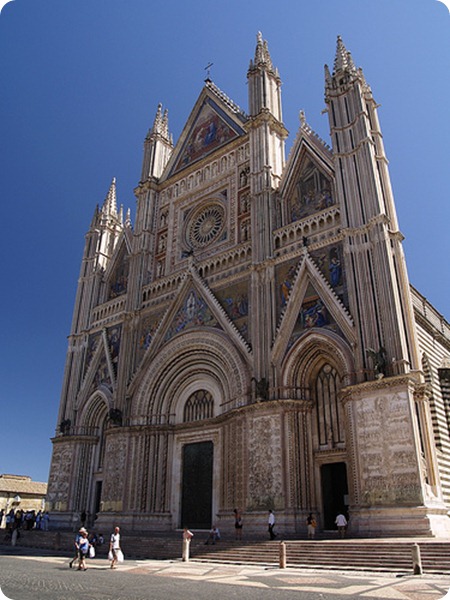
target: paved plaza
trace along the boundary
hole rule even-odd
[[[381,600],[439,600],[445,596],[450,586],[450,576],[438,575],[387,574],[291,568],[285,569],[260,565],[256,566],[206,563],[191,561],[186,563],[181,561],[127,560],[116,570],[110,570],[108,561],[102,558],[90,560],[87,572],[81,572],[69,568],[69,559],[63,556],[43,555],[38,551],[6,551],[0,548],[0,586],[2,593],[12,600],[78,600],[82,598],[93,600],[176,600],[191,598],[198,600],[226,600],[236,598],[243,600],[332,600],[338,598]]]

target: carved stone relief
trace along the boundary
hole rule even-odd
[[[107,436],[106,443],[104,477],[102,511],[111,511],[122,510],[122,502],[126,473],[127,461],[128,443],[126,434],[113,435]]]
[[[69,493],[69,488],[72,470],[72,461],[74,454],[73,449],[73,445],[69,443],[58,443],[54,445],[52,461],[52,466],[48,483],[47,501],[50,510],[64,511],[68,509]]]
[[[413,432],[411,424],[407,393],[383,394],[379,390],[376,396],[363,399],[355,405],[355,417],[358,459],[361,472],[361,503],[365,505],[380,505],[421,503],[421,487],[417,469],[417,459],[415,451]]]
[[[267,415],[258,417],[249,422],[248,437],[248,507],[253,510],[275,508],[282,505],[282,481],[281,426],[279,417]]]

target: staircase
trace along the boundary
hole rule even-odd
[[[298,541],[285,540],[287,567],[298,567],[349,570],[358,570],[412,573],[413,569],[412,551],[415,540],[381,540]],[[220,546],[192,547],[192,559],[247,564],[279,564],[280,542],[260,541],[256,543],[247,542],[238,546],[225,542]],[[418,541],[423,571],[429,573],[450,572],[450,542]]]
[[[349,570],[356,570],[413,573],[412,549],[415,542],[419,545],[422,562],[423,571],[427,573],[450,573],[450,541],[438,541],[430,538],[414,539],[395,539],[285,540],[287,567],[298,567]],[[196,531],[190,547],[190,556],[192,560],[240,564],[258,564],[279,565],[280,542],[259,539],[236,541],[224,538],[214,545],[204,545],[208,534]],[[125,557],[137,559],[172,560],[180,559],[182,552],[181,531],[139,535],[123,532],[122,539]],[[74,533],[66,531],[59,532],[23,531],[17,543],[17,547],[31,547],[59,553],[70,556],[73,549]],[[107,557],[109,536],[105,536],[105,544],[97,550],[97,557]]]

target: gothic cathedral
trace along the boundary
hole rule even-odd
[[[115,179],[87,232],[69,342],[48,491],[53,526],[69,526],[75,513],[87,510],[104,529],[118,522],[127,531],[170,531],[185,526],[205,530],[214,522],[224,531],[233,527],[233,508],[244,513],[246,531],[265,532],[267,509],[276,511],[278,530],[286,536],[304,532],[307,513],[315,512],[321,532],[332,530],[337,512],[347,513],[352,535],[450,535],[450,325],[409,282],[377,111],[370,86],[339,37],[333,69],[325,68],[325,99],[330,128],[331,148],[314,133],[301,112],[299,130],[286,161],[280,76],[271,59],[266,41],[258,34],[255,55],[248,69],[248,115],[208,78],[175,146],[169,133],[168,114],[160,105],[144,143],[142,177],[135,191],[137,202],[135,222],[117,206]]]

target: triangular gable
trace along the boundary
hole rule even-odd
[[[354,324],[351,316],[305,249],[303,259],[298,267],[296,275],[293,279],[291,288],[285,304],[273,346],[273,355],[274,361],[279,360],[292,345],[304,332],[314,328],[329,328],[337,332],[349,342],[355,342]]]
[[[126,293],[128,288],[129,264],[130,251],[129,242],[126,235],[123,235],[116,247],[113,256],[109,262],[103,278],[107,285],[106,296],[106,300],[110,300]]]
[[[142,365],[152,360],[164,345],[177,335],[181,334],[190,330],[204,327],[210,329],[216,329],[225,333],[230,337],[246,359],[250,361],[251,351],[248,344],[213,293],[202,279],[192,264],[179,288],[175,298],[163,317],[156,330],[152,332],[144,357],[133,381],[134,386],[139,371],[142,371]]]
[[[212,152],[236,138],[245,134],[242,124],[243,118],[241,113],[237,113],[234,106],[230,103],[233,108],[232,111],[219,95],[212,92],[209,87],[205,86],[191,114],[175,148],[166,170],[167,178],[203,158]]]
[[[332,207],[336,202],[336,196],[334,186],[334,172],[331,152],[323,142],[307,127],[302,125],[290,155],[280,185],[280,195],[284,204],[285,224],[296,221]]]
[[[105,388],[111,392],[113,392],[116,386],[117,365],[120,347],[121,331],[121,325],[105,329],[93,336],[89,343],[89,348],[95,348],[90,356],[86,355],[89,362],[84,380],[79,393],[79,398],[85,397],[101,387]]]
[[[334,178],[333,154],[328,145],[304,122],[299,129],[295,140],[287,160],[280,183],[279,191],[281,195],[285,196],[292,192],[298,172],[299,168],[307,155],[329,180]]]

